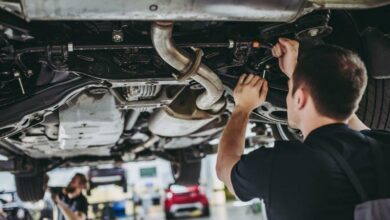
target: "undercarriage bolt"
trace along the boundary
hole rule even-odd
[[[311,37],[314,37],[318,35],[319,31],[317,28],[316,28],[309,30],[308,33]]]
[[[25,94],[25,91],[21,80],[20,73],[21,72],[16,71],[15,73],[14,71],[14,76],[18,81],[20,87],[23,95]]]
[[[150,4],[149,10],[152,11],[157,11],[158,10],[158,6],[154,4],[152,4],[151,6]]]
[[[113,42],[118,43],[123,42],[124,38],[123,33],[121,30],[114,30],[112,34],[112,38]]]
[[[68,43],[68,47],[66,48],[68,48],[68,52],[73,52],[74,50],[73,43]]]
[[[235,42],[234,41],[230,39],[229,41],[229,45],[228,48],[234,48]]]
[[[260,48],[260,42],[256,40],[252,42],[252,48]]]
[[[33,71],[31,70],[27,70],[27,74],[30,78],[33,74]]]

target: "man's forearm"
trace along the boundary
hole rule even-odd
[[[220,145],[219,149],[222,153],[231,154],[239,156],[243,155],[245,140],[245,136],[246,128],[248,124],[250,112],[244,111],[238,107],[235,108],[229,121],[223,133],[222,137],[220,141]]]
[[[60,210],[61,214],[62,213],[66,220],[78,220],[81,218],[78,216],[70,209],[69,208],[66,204],[61,201],[60,200],[57,204],[57,206]]]
[[[220,175],[219,176],[230,176],[226,174],[224,175],[220,173],[232,170],[226,165],[232,165],[232,160],[238,161],[240,157],[244,152],[245,138],[246,127],[249,119],[250,112],[243,110],[239,107],[236,107],[232,114],[232,115],[221,137],[218,149],[217,164],[217,171]]]
[[[230,191],[230,192],[235,193],[231,179],[231,173],[234,166],[239,161],[241,156],[244,152],[245,142],[245,135],[246,129],[249,119],[250,113],[264,102],[266,98],[268,90],[268,85],[267,81],[260,77],[252,74],[243,74],[239,79],[233,93],[234,99],[236,103],[236,106],[225,128],[219,143],[216,168],[218,178],[223,181]]]

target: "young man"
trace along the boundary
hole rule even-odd
[[[365,66],[359,57],[350,51],[332,45],[320,45],[306,51],[298,58],[299,42],[287,39],[280,39],[271,52],[278,58],[280,68],[290,79],[288,83],[289,91],[286,99],[289,126],[301,130],[305,141],[276,141],[274,148],[259,148],[243,156],[246,126],[251,112],[263,103],[267,95],[268,85],[266,81],[258,76],[250,75],[242,75],[234,91],[236,106],[220,140],[216,169],[218,176],[237,197],[245,201],[255,198],[264,199],[269,220],[311,220],[315,219],[352,220],[354,208],[361,200],[348,178],[332,157],[319,146],[331,147],[338,151],[354,170],[370,199],[379,198],[385,195],[379,195],[372,157],[368,140],[374,139],[377,145],[390,144],[390,134],[384,131],[371,131],[359,120],[355,114],[367,83],[367,75]],[[384,148],[385,156],[390,159],[389,148]],[[387,175],[389,173],[390,161],[386,160]]]
[[[80,173],[76,173],[66,188],[64,188],[62,194],[58,195],[52,194],[53,201],[59,209],[58,216],[57,220],[87,220],[88,204],[87,200],[81,191],[87,187],[87,181],[86,176]]]

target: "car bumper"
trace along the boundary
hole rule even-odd
[[[177,204],[173,204],[169,210],[169,212],[177,217],[184,216],[193,215],[199,212],[201,213],[205,207],[203,206],[201,202],[195,202],[193,203]]]

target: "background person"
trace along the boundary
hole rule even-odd
[[[58,207],[59,211],[58,212],[58,216],[57,220],[86,220],[87,218],[88,206],[88,202],[85,196],[83,195],[82,190],[86,189],[88,182],[86,176],[80,173],[76,173],[71,180],[67,187],[62,189],[62,191],[58,192],[52,192],[52,198],[54,203]]]

